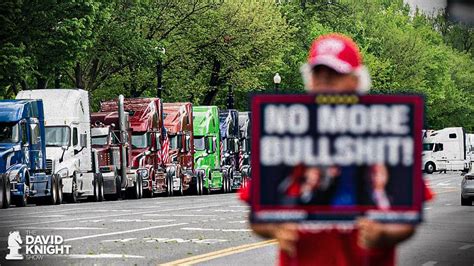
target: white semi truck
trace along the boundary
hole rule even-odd
[[[439,130],[431,131],[429,135],[423,139],[423,168],[425,172],[430,173],[437,171],[467,171],[469,168],[468,144],[467,135],[462,127],[450,127]]]
[[[104,198],[103,181],[102,176],[98,170],[97,156],[91,147],[91,136],[89,96],[87,91],[78,89],[44,89],[42,90],[36,90],[20,91],[16,98],[19,99],[42,99],[44,104],[45,127],[47,158],[47,166],[53,174],[57,174],[61,176],[62,180],[64,197],[66,201],[74,203],[83,198],[91,198],[96,201],[100,201]]]

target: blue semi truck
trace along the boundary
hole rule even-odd
[[[4,208],[8,208],[11,203],[17,206],[25,206],[29,200],[36,203],[59,204],[62,202],[62,182],[58,175],[52,175],[46,166],[45,141],[45,133],[43,109],[43,104],[41,100],[0,100],[0,195],[0,207]]]

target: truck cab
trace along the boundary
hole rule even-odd
[[[240,136],[238,115],[238,111],[233,109],[227,110],[220,110],[219,113],[220,128],[221,140],[221,160],[223,171],[227,172],[231,183],[230,188],[228,188],[228,191],[234,190],[240,188],[242,181],[242,177],[239,170],[239,142]]]
[[[469,167],[466,137],[464,129],[460,127],[452,127],[434,131],[432,131],[427,137],[423,139],[423,149],[422,158],[424,171],[428,173],[432,173],[436,171],[466,171]]]
[[[239,146],[239,170],[241,174],[242,178],[242,182],[241,186],[246,187],[251,176],[251,162],[250,158],[251,154],[251,112],[239,112],[239,129],[240,133]]]
[[[222,191],[227,192],[230,187],[228,176],[226,171],[222,171],[221,162],[221,152],[220,148],[221,140],[221,136],[219,126],[219,115],[217,106],[193,106],[194,147],[195,153],[194,152],[195,168],[197,173],[203,176],[203,191],[207,194],[213,191]]]
[[[118,99],[118,104],[111,106],[110,101],[101,103],[99,112],[92,113],[91,117],[92,125],[91,131],[92,139],[92,147],[97,151],[99,169],[103,176],[104,184],[104,195],[113,201],[120,197],[125,198],[137,199],[141,197],[142,193],[142,183],[139,171],[132,169],[132,159],[130,150],[131,148],[131,132],[128,113],[124,112],[124,98],[121,94]]]
[[[42,100],[0,100],[0,107],[0,204],[2,208],[7,208],[12,203],[18,206],[25,206],[29,200],[44,200],[50,204],[60,204],[62,201],[62,182],[59,176],[50,174],[46,166],[46,148],[43,106]]]
[[[170,159],[167,166],[168,169],[174,169],[175,171],[173,180],[177,180],[178,184],[174,184],[174,192],[178,192],[178,194],[182,194],[187,191],[193,190],[194,193],[198,194],[202,194],[202,187],[198,180],[195,180],[196,176],[194,170],[194,144],[192,103],[188,102],[183,103],[163,103],[164,117],[164,123],[167,135],[170,144],[169,151],[169,155]]]
[[[104,196],[102,177],[97,167],[96,157],[91,145],[91,136],[89,95],[87,91],[79,89],[44,89],[40,90],[34,90],[20,91],[16,98],[19,99],[41,99],[44,104],[45,134],[45,138],[47,157],[46,159],[48,170],[54,174],[60,176],[63,183],[63,192],[66,200],[71,203],[74,203],[81,199],[89,198],[95,201],[101,201]]]

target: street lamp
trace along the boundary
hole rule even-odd
[[[273,80],[275,87],[275,92],[278,92],[279,86],[281,82],[281,75],[280,77],[279,73],[276,73],[274,77],[273,76]]]

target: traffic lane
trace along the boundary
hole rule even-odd
[[[214,266],[227,265],[231,266],[252,265],[277,265],[278,248],[278,244],[274,244],[258,248],[243,252],[237,252],[228,256],[218,258],[204,262],[196,264],[202,266]]]
[[[474,261],[474,206],[460,206],[460,189],[461,176],[459,172],[449,172],[446,174],[436,174],[435,178],[442,182],[432,184],[432,189],[437,192],[436,198],[425,206],[425,222],[419,226],[416,235],[399,248],[399,265],[473,265]],[[449,188],[446,183],[450,183]]]
[[[192,246],[196,244],[208,246],[222,242],[213,235],[211,240],[206,240],[201,231],[195,232],[197,228],[207,228],[222,229],[223,231],[217,230],[213,233],[223,233],[227,232],[244,233],[243,242],[249,237],[245,223],[248,210],[236,198],[236,194],[227,194],[225,195],[214,195],[199,197],[184,197],[145,199],[140,201],[124,201],[108,203],[85,203],[91,208],[91,212],[84,212],[76,213],[64,223],[64,219],[45,218],[41,220],[43,226],[51,225],[53,229],[41,229],[36,233],[54,233],[62,236],[73,245],[73,253],[80,254],[86,254],[98,256],[102,254],[122,254],[126,255],[135,252],[134,246],[139,247],[137,251],[142,254],[144,258],[151,258],[150,263],[155,262],[157,257],[163,259],[162,253],[166,253],[166,260],[174,259],[175,250],[184,250],[178,256],[186,256],[193,251]],[[104,226],[106,231],[94,232],[93,228],[86,233],[80,230],[64,230],[60,228],[62,222],[65,227],[78,226],[82,224],[89,226]],[[169,252],[164,248],[165,252],[152,252],[157,250],[149,245],[155,241],[164,246],[173,246],[172,244],[184,243],[183,247],[188,243],[193,245],[184,248],[173,247]],[[154,210],[142,211],[136,207],[137,202],[144,206],[154,204],[166,203],[166,209],[158,207]],[[160,228],[161,224],[155,227],[150,221],[164,219],[168,219],[164,224],[172,226]],[[183,229],[170,227],[179,226],[191,223],[192,227]],[[108,211],[100,216],[91,216],[91,213],[102,213],[104,209]],[[111,258],[100,257],[99,262]],[[120,208],[110,209],[111,205]],[[53,208],[62,208],[59,206],[49,206]],[[125,213],[118,212],[124,210],[128,211]],[[213,201],[220,203],[213,205]],[[101,240],[112,240],[105,242]],[[210,247],[203,250],[208,251]],[[194,251],[199,252],[200,248]],[[140,230],[130,232],[136,229]]]

